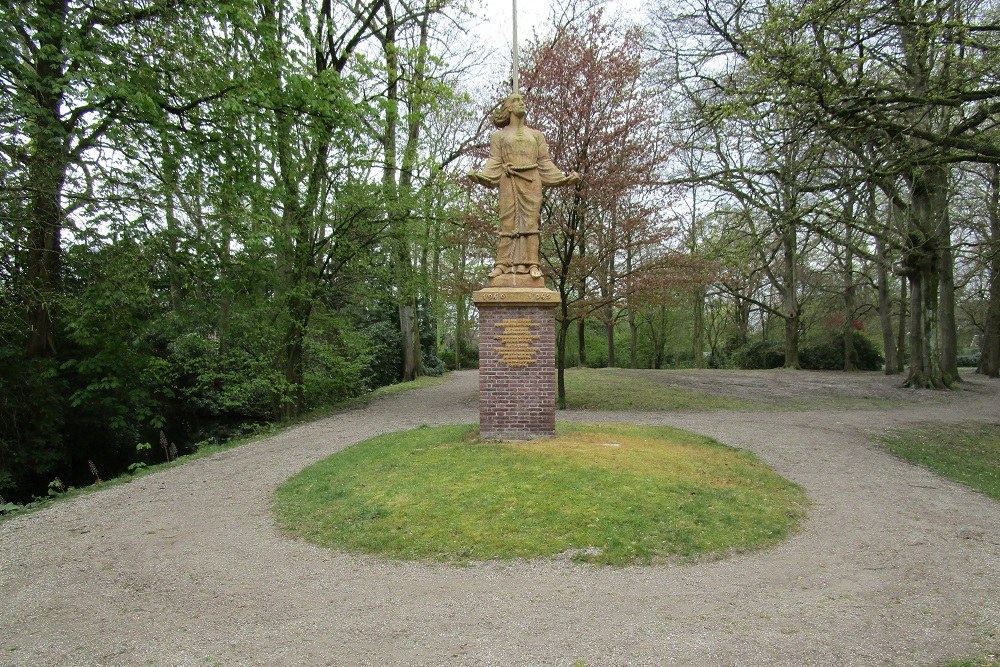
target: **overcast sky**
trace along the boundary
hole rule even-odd
[[[504,64],[494,62],[493,66],[499,72],[509,72],[512,42],[512,11],[513,0],[474,0],[471,4],[474,12],[483,19],[482,23],[471,28],[474,38],[503,52],[506,57]],[[517,0],[518,24],[518,42],[523,49],[536,30],[543,31],[549,15],[550,0]],[[604,3],[609,12],[624,11],[632,13],[634,18],[638,18],[644,0],[608,0]]]

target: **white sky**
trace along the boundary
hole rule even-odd
[[[543,24],[548,15],[549,9],[549,0],[519,0],[518,5],[518,23],[519,41],[522,45],[532,34],[532,29]],[[489,21],[491,30],[504,36],[504,41],[510,45],[512,32],[512,0],[483,0],[483,14]]]
[[[497,52],[503,54],[502,59],[490,58],[487,62],[487,70],[494,70],[484,74],[483,80],[495,80],[509,75],[512,47],[512,20],[513,0],[473,0],[469,3],[474,13],[482,19],[480,23],[471,27],[470,33],[474,40],[492,47]],[[518,41],[522,50],[536,31],[545,32],[552,0],[517,0],[518,26]],[[604,5],[608,13],[613,14],[618,12],[627,13],[630,20],[642,20],[644,4],[649,0],[605,0]]]

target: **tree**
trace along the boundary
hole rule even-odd
[[[598,10],[581,16],[529,48],[521,75],[532,124],[546,135],[554,162],[564,169],[580,172],[584,182],[558,193],[549,193],[543,208],[543,258],[560,294],[557,337],[557,386],[559,406],[565,406],[564,376],[568,333],[573,321],[625,297],[617,287],[627,283],[622,243],[632,246],[632,273],[641,270],[658,255],[638,251],[662,238],[664,221],[649,215],[649,209],[640,205],[646,192],[657,189],[656,172],[669,154],[669,144],[661,132],[657,102],[641,75],[648,64],[642,54],[642,33],[636,28],[623,28]],[[599,285],[593,297],[588,283],[603,273],[603,294]]]
[[[958,378],[954,366],[953,280],[948,209],[949,165],[964,161],[997,161],[993,116],[997,105],[995,32],[989,26],[993,7],[956,0],[892,3],[847,2],[832,6],[822,1],[796,4],[738,0],[697,6],[686,18],[699,47],[675,49],[689,88],[695,92],[709,118],[776,103],[814,124],[817,130],[836,141],[861,136],[888,149],[893,161],[867,176],[898,190],[907,225],[896,270],[909,282],[910,371],[907,383],[912,386],[948,386]]]

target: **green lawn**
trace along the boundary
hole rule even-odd
[[[925,425],[915,428],[890,434],[882,438],[882,442],[892,453],[909,462],[926,467],[948,478],[966,485],[996,500],[1000,500],[1000,424],[979,425]]]
[[[289,533],[326,547],[377,554],[393,558],[461,562],[479,560],[551,557],[569,551],[575,560],[616,565],[651,562],[678,557],[687,559],[769,546],[782,540],[804,515],[806,500],[802,491],[750,455],[685,431],[659,427],[561,425],[557,437],[526,442],[494,443],[478,441],[476,426],[424,428],[379,437],[354,446],[304,470],[276,490],[275,507],[279,523]]]
[[[986,655],[978,658],[953,661],[947,663],[942,667],[1000,667],[1000,656],[996,655]]]
[[[634,373],[624,373],[617,369],[566,369],[565,377],[567,408],[624,411],[630,410],[643,411],[670,410],[745,410],[760,407],[739,399],[668,386]]]

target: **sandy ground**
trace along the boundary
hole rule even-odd
[[[801,531],[776,549],[702,564],[613,569],[562,562],[488,563],[464,567],[398,562],[329,552],[285,537],[276,530],[269,509],[271,492],[280,482],[319,458],[376,434],[425,424],[473,422],[477,419],[476,372],[453,373],[444,385],[404,394],[288,430],[280,435],[0,524],[0,665],[574,665],[759,665],[818,666],[925,665],[1000,648],[1000,504],[884,453],[871,440],[881,430],[918,421],[1000,421],[1000,383],[971,376],[962,391],[945,393],[899,390],[892,380],[873,374],[712,371],[662,374],[665,382],[780,402],[814,396],[823,409],[734,413],[559,413],[560,420],[656,422],[689,429],[751,451],[806,490],[813,505]],[[884,394],[893,407],[832,409],[821,399]]]

